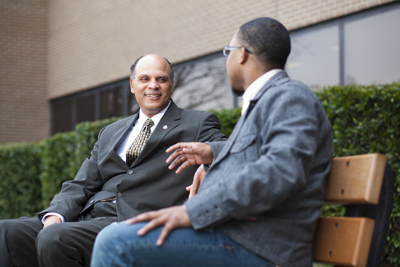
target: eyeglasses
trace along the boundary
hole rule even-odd
[[[231,50],[242,48],[246,49],[244,50],[246,51],[250,53],[250,54],[254,53],[245,47],[241,46],[226,46],[224,47],[223,48],[223,54],[224,56],[228,56],[229,55]]]

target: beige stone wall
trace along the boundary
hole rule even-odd
[[[236,29],[244,22],[260,16],[269,16],[278,19],[290,30],[338,17],[392,1],[392,0],[229,0],[98,0],[76,0],[72,1],[56,0],[49,0],[48,79],[48,97],[52,99],[128,77],[130,64],[139,56],[150,53],[157,53],[170,59],[173,64],[221,50],[222,46],[227,45]]]
[[[33,141],[43,139],[49,136],[49,108],[47,100],[46,81],[46,0],[0,0],[0,143],[26,141]]]

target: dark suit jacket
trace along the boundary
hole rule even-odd
[[[201,186],[197,195],[186,202],[185,205],[195,229],[218,225],[218,229],[232,239],[251,251],[281,266],[312,266],[312,241],[316,223],[323,201],[325,191],[325,179],[330,169],[331,159],[333,151],[330,124],[323,108],[315,94],[302,83],[290,79],[284,71],[273,76],[263,87],[251,102],[245,115],[241,117],[227,142],[210,143],[216,158]]]
[[[118,146],[125,137],[137,119],[139,114],[134,115],[111,124],[102,129],[90,157],[85,160],[74,180],[68,181],[63,184],[61,192],[55,196],[48,208],[39,214],[40,219],[46,212],[56,212],[64,216],[66,221],[85,220],[92,217],[103,216],[117,216],[119,222],[146,211],[155,210],[183,203],[188,196],[185,187],[191,184],[196,165],[178,174],[169,169],[165,161],[169,155],[165,152],[167,148],[178,142],[202,142],[216,140],[225,140],[226,138],[220,131],[220,124],[216,115],[202,111],[184,110],[178,108],[172,100],[170,106],[155,129],[142,152],[130,168],[115,151]],[[102,201],[116,196],[116,203]]]

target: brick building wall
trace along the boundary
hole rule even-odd
[[[46,8],[47,0],[37,0],[33,1],[27,0],[0,0],[0,115],[0,143],[26,141],[31,141],[43,139],[49,135],[49,107],[47,99],[46,82],[46,23],[47,17]]]
[[[157,53],[170,59],[173,64],[221,50],[222,46],[227,45],[236,29],[244,22],[260,16],[269,16],[278,19],[290,30],[338,17],[392,1],[388,0],[243,0],[236,1],[228,0],[168,0],[148,0],[144,1],[136,0],[127,1],[99,0],[94,4],[91,0],[83,0],[73,5],[70,1],[49,0],[49,55],[48,90],[50,99],[52,99],[127,77],[130,64],[139,56],[150,53]]]
[[[183,62],[220,51],[223,46],[228,44],[233,34],[242,23],[260,16],[268,16],[279,19],[290,31],[395,1],[391,0],[208,0],[117,0],[85,0],[75,1],[53,0],[0,0],[0,143],[22,141],[32,141],[47,138],[50,132],[50,118],[49,101],[120,80],[128,77],[130,64],[139,56],[150,53],[157,53],[170,59],[172,63]]]

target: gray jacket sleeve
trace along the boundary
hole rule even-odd
[[[213,153],[213,156],[214,160],[217,158],[219,153],[222,149],[226,143],[226,141],[217,141],[213,142],[206,142],[206,144],[210,145]]]

